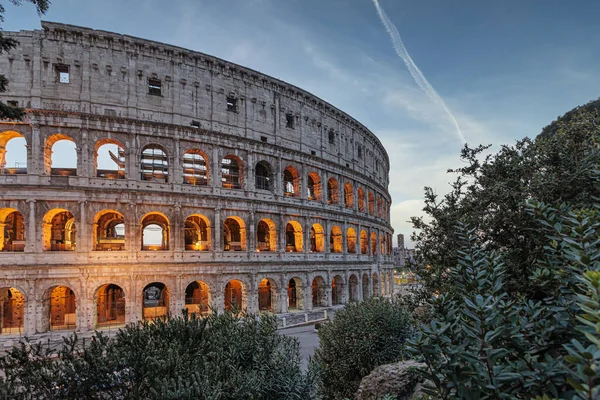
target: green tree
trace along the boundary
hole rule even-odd
[[[0,101],[0,119],[21,119],[23,116],[23,109],[10,106]],[[5,37],[2,33],[1,27],[0,30],[0,54],[9,51],[18,45],[18,42],[14,39]],[[24,0],[26,1],[34,4],[39,15],[44,14],[47,10],[50,4],[50,0]],[[0,93],[7,91],[8,81],[4,74],[0,74]],[[4,15],[5,9],[1,3],[0,5],[0,23],[4,22]],[[9,0],[12,4],[21,5],[23,0]]]
[[[445,292],[452,289],[453,284],[444,269],[457,264],[457,251],[460,247],[455,230],[457,220],[477,229],[477,241],[484,250],[501,252],[506,271],[504,279],[510,291],[517,291],[541,300],[548,294],[522,277],[530,276],[537,259],[542,256],[546,238],[535,217],[527,212],[527,201],[533,199],[550,204],[567,203],[579,208],[589,207],[600,192],[591,174],[600,160],[600,100],[596,100],[569,112],[543,129],[541,134],[534,140],[526,138],[511,146],[503,146],[497,154],[482,157],[488,146],[480,146],[473,149],[465,146],[460,157],[467,163],[464,167],[448,171],[459,175],[446,196],[439,196],[430,188],[425,188],[425,212],[429,218],[411,218],[416,231],[411,238],[415,241],[419,262],[418,273],[423,279],[427,290],[425,294],[437,291]]]
[[[89,341],[83,343],[75,337],[67,338],[57,357],[52,357],[53,350],[48,345],[38,345],[22,342],[0,359],[0,369],[7,375],[0,379],[0,397],[23,399],[147,399],[151,398],[170,399],[311,399],[314,395],[312,373],[302,372],[298,340],[278,334],[274,316],[240,316],[227,312],[201,319],[193,315],[128,325],[111,340],[99,331]]]
[[[405,341],[412,333],[412,325],[410,319],[410,315],[402,305],[397,301],[391,303],[388,299],[380,298],[373,298],[362,302],[352,303],[336,313],[333,321],[322,325],[319,331],[320,347],[316,349],[313,361],[318,367],[321,380],[321,393],[325,399],[340,399],[353,398],[362,378],[369,374],[377,366],[402,360],[406,354],[405,347]]]

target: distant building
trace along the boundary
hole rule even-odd
[[[393,264],[396,269],[404,269],[408,261],[414,261],[414,249],[406,249],[404,242],[404,234],[397,234],[398,243],[398,247],[393,247]]]

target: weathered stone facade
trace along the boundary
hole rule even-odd
[[[217,58],[177,47],[122,35],[44,21],[42,30],[3,33],[21,43],[15,50],[0,56],[0,69],[10,81],[9,90],[0,99],[27,108],[24,122],[0,122],[0,328],[4,334],[45,332],[50,329],[75,329],[81,331],[153,317],[186,308],[196,313],[236,306],[252,312],[267,311],[288,315],[289,320],[309,319],[301,314],[374,295],[386,295],[393,291],[388,156],[379,140],[360,123],[315,96],[289,84]],[[55,168],[52,163],[53,145],[62,139],[76,143],[77,168]],[[27,169],[5,165],[7,142],[22,137],[27,143]],[[106,143],[118,146],[116,170],[100,170],[97,163],[98,149]],[[145,229],[151,226],[160,231],[161,243],[146,244]]]

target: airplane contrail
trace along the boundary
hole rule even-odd
[[[425,77],[411,58],[404,45],[397,29],[394,24],[390,21],[382,7],[380,5],[378,0],[372,0],[372,1],[385,28],[389,34],[396,53],[401,57],[408,69],[411,75],[417,84],[433,102],[442,107],[455,125],[458,135],[464,144],[466,140],[455,117],[439,94],[435,90]]]

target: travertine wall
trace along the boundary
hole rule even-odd
[[[331,306],[334,296],[342,303],[371,295],[392,293],[391,227],[389,222],[388,157],[379,140],[354,119],[305,91],[252,70],[207,55],[141,39],[55,23],[44,23],[42,31],[5,33],[21,42],[18,48],[0,57],[0,68],[10,81],[9,91],[0,96],[1,101],[15,101],[29,110],[25,122],[0,122],[0,151],[11,138],[24,137],[27,143],[27,173],[22,175],[0,174],[0,227],[9,212],[20,211],[25,225],[24,252],[0,251],[0,288],[16,288],[25,297],[25,332],[30,334],[48,329],[48,296],[54,286],[68,286],[75,294],[77,330],[87,330],[96,327],[98,289],[107,283],[124,289],[126,322],[142,319],[143,289],[154,281],[168,287],[168,308],[173,313],[185,307],[185,289],[193,281],[203,281],[209,289],[211,305],[223,310],[226,284],[233,279],[242,282],[246,309],[257,312],[259,281],[269,279],[275,312],[287,313],[289,280],[295,277],[299,311],[312,309],[314,298],[319,306]],[[49,251],[44,249],[44,219],[58,210],[68,210],[75,219],[77,242],[74,251]],[[125,216],[125,251],[95,251],[94,226],[98,213],[110,210]],[[155,212],[165,216],[169,225],[169,251],[141,251],[141,221],[146,214]],[[98,143],[118,143],[125,152],[125,179],[97,178],[96,159]],[[145,145],[160,145],[167,153],[169,183],[141,180],[140,159]],[[192,214],[204,215],[210,225],[211,251],[184,250],[184,222]],[[52,144],[61,139],[73,140],[77,149],[77,170],[74,176],[51,175]],[[183,155],[194,148],[205,154],[210,178],[206,186],[187,185],[183,178]],[[223,223],[227,217],[237,217],[245,225],[245,251],[223,251]],[[242,161],[243,183],[240,190],[221,187],[221,160],[228,155],[235,155]],[[265,217],[274,223],[278,251],[256,252],[256,225]],[[285,252],[285,228],[291,221],[302,230],[296,240],[304,243],[299,252]],[[253,170],[260,161],[271,167],[272,189],[257,189]],[[298,173],[298,196],[285,196],[282,172],[291,165]],[[323,227],[323,252],[311,252],[309,232],[314,223]],[[320,199],[307,198],[308,174],[321,179]],[[326,183],[332,177],[339,183],[338,204],[327,202]],[[342,252],[331,253],[330,236],[335,227],[342,231]],[[359,207],[358,189],[374,198],[374,210]],[[347,232],[351,227],[358,244],[348,252]],[[150,94],[149,80],[160,80],[160,95]],[[343,189],[350,183],[353,201],[346,206]],[[68,69],[69,82],[60,83],[59,72]],[[364,230],[370,245],[363,246],[360,239]],[[332,283],[335,277],[337,295],[332,296]],[[227,107],[233,99],[237,107]]]

